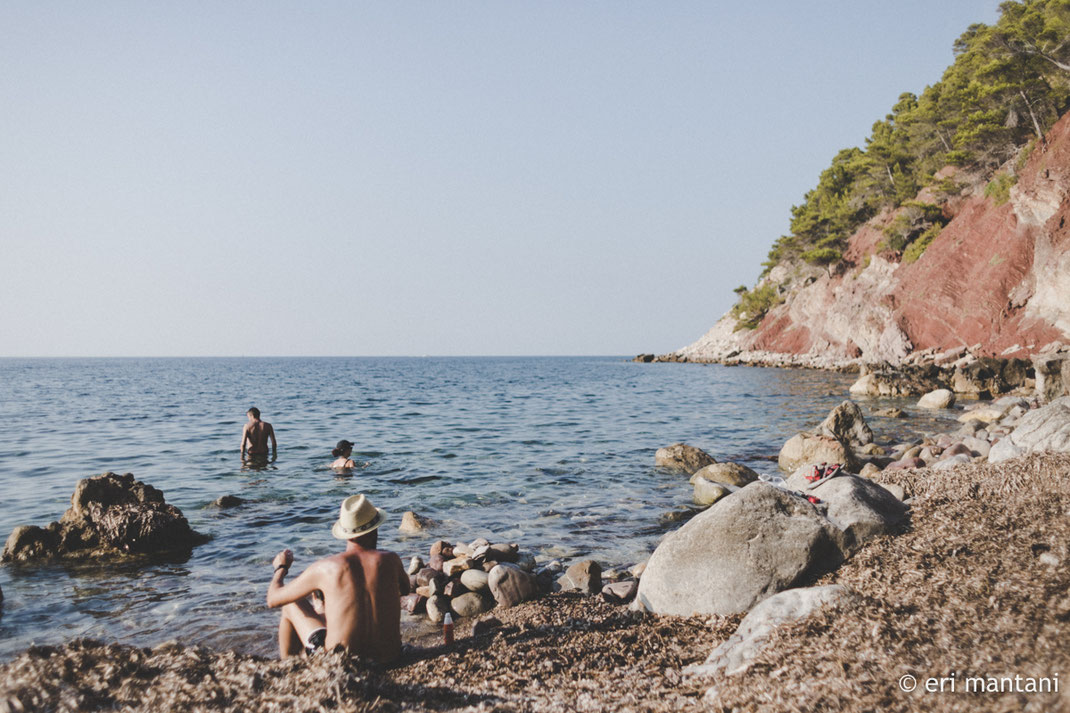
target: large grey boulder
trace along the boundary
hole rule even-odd
[[[726,615],[745,611],[768,596],[793,586],[808,577],[835,568],[843,559],[844,535],[815,509],[805,498],[764,482],[755,482],[720,501],[665,538],[653,553],[641,578],[635,606],[655,613],[687,616],[693,614]]]
[[[677,443],[672,445],[658,449],[655,454],[655,462],[656,466],[683,471],[689,474],[693,474],[702,468],[716,462],[714,458],[700,449],[683,443]]]
[[[879,484],[851,474],[843,474],[812,484],[805,480],[807,469],[801,468],[785,481],[787,486],[805,495],[816,497],[825,509],[828,520],[845,533],[847,546],[853,548],[878,535],[892,532],[907,516],[907,507],[890,492]]]
[[[1039,452],[1054,452],[1065,453],[1070,452],[1070,396],[1063,396],[1040,408],[1029,411],[1020,417],[1014,430],[992,446],[989,455],[989,462],[998,462],[1030,453]]]
[[[828,585],[816,587],[790,589],[774,595],[755,606],[740,623],[735,633],[713,650],[703,664],[690,666],[684,669],[685,675],[698,676],[710,676],[731,675],[744,672],[751,664],[774,631],[784,624],[805,619],[818,611],[857,599],[857,595],[841,585]]]
[[[778,465],[783,471],[791,472],[804,465],[824,463],[839,463],[844,465],[848,471],[856,471],[860,464],[849,445],[831,436],[801,432],[788,440],[781,449],[778,458]]]
[[[846,444],[853,444],[864,445],[873,442],[873,432],[865,421],[862,411],[855,403],[849,400],[845,400],[831,411],[819,427],[819,432],[824,435],[830,436]]]

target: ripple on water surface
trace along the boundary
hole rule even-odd
[[[273,555],[284,547],[294,550],[297,569],[341,547],[328,533],[343,497],[361,491],[389,513],[379,541],[405,557],[421,552],[436,538],[471,539],[480,536],[518,542],[544,561],[591,555],[607,566],[629,565],[646,557],[660,537],[691,513],[688,477],[653,468],[653,451],[681,440],[769,475],[777,471],[773,457],[790,434],[815,424],[847,394],[850,376],[812,371],[634,364],[615,358],[445,359],[178,359],[0,360],[0,497],[0,534],[19,524],[47,523],[63,513],[77,479],[105,471],[130,472],[157,487],[186,514],[194,528],[213,537],[181,562],[0,567],[5,602],[0,624],[0,658],[35,643],[53,643],[80,634],[148,646],[170,638],[272,655],[277,615],[263,606]],[[256,405],[278,433],[279,458],[266,466],[244,467],[237,458],[239,437],[250,405]],[[332,447],[341,438],[355,441],[361,467],[345,474],[329,470]],[[396,529],[407,509],[442,523],[424,534],[402,536]],[[881,419],[870,421],[879,436],[912,437],[915,424]],[[207,506],[227,493],[247,501],[231,511]],[[920,426],[933,431],[945,427],[938,416]]]

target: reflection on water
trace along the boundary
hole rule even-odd
[[[816,371],[634,364],[619,359],[545,358],[539,359],[156,359],[0,360],[0,537],[19,524],[46,524],[64,512],[77,479],[108,470],[132,473],[162,490],[210,540],[185,560],[1,567],[0,582],[6,599],[0,619],[0,658],[34,643],[86,636],[150,645],[170,638],[272,655],[277,616],[263,606],[274,553],[289,546],[298,568],[339,548],[328,532],[342,498],[362,491],[391,515],[380,542],[406,556],[425,550],[435,538],[517,540],[544,560],[590,555],[609,566],[629,565],[647,556],[659,537],[690,515],[688,478],[652,468],[654,449],[681,440],[702,447],[719,460],[739,461],[761,472],[774,473],[776,452],[798,430],[816,425],[846,394],[852,377]],[[274,425],[279,445],[277,461],[242,464],[237,445],[251,403]],[[923,422],[871,419],[877,437],[905,439],[922,430],[948,429],[947,424],[930,416]],[[331,448],[341,438],[353,440],[361,467],[343,474],[330,470]],[[443,524],[421,536],[398,534],[401,513],[410,508]],[[246,501],[232,510],[208,506],[227,493]],[[909,406],[902,400],[884,399],[871,406]]]

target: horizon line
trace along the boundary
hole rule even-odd
[[[299,359],[303,358],[328,359],[372,359],[381,358],[414,359],[473,358],[605,358],[634,357],[641,352],[632,355],[620,354],[459,354],[455,355],[443,354],[406,355],[401,354],[353,355],[317,355],[313,354],[299,355],[31,355],[20,356],[12,355],[0,355],[0,360],[31,359],[240,359]]]

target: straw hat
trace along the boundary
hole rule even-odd
[[[346,498],[341,504],[339,520],[332,527],[332,536],[341,540],[347,540],[355,538],[377,529],[386,520],[384,511],[375,507],[364,495],[360,494]]]

